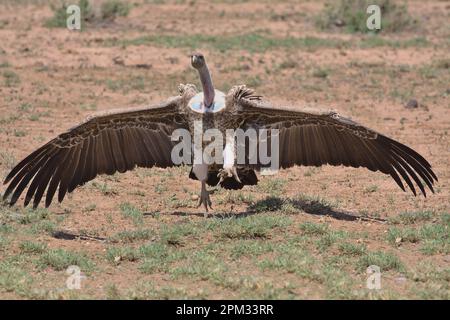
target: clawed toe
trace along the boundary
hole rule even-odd
[[[238,175],[237,170],[235,166],[231,167],[225,167],[220,170],[217,176],[220,178],[219,183],[222,183],[224,180],[225,179],[229,177],[233,177],[237,182],[242,183]]]

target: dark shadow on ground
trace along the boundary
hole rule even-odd
[[[319,200],[306,198],[287,199],[278,197],[271,196],[250,205],[245,211],[239,212],[234,212],[231,210],[227,212],[215,212],[212,209],[207,218],[229,218],[233,217],[238,218],[246,217],[264,212],[285,211],[287,209],[289,213],[294,214],[303,212],[308,214],[324,216],[329,216],[337,220],[352,221],[360,220],[369,221],[386,222],[386,220],[381,218],[362,216],[356,213],[336,209],[331,205]],[[194,213],[177,211],[170,214],[180,216],[204,216],[203,212]]]
[[[98,241],[102,242],[107,241],[107,238],[92,236],[77,234],[71,232],[59,230],[60,231],[54,231],[52,234],[53,237],[57,239],[68,240],[74,240],[78,239],[83,240]]]

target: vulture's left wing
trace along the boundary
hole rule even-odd
[[[12,194],[9,204],[14,204],[27,186],[31,182],[25,197],[25,206],[34,198],[33,207],[37,207],[46,189],[47,190],[45,205],[49,206],[58,187],[58,199],[61,203],[67,192],[71,192],[77,187],[93,179],[99,174],[112,174],[117,171],[122,172],[132,169],[136,166],[147,167],[165,167],[172,166],[171,151],[174,144],[171,140],[171,133],[178,128],[188,128],[184,115],[180,113],[181,98],[177,97],[159,105],[141,108],[113,110],[92,117],[55,138],[33,152],[16,165],[5,179],[5,184],[9,183],[3,197],[4,201]]]
[[[405,189],[399,175],[404,179],[412,191],[416,196],[416,191],[412,182],[411,177],[426,197],[426,192],[421,178],[433,193],[433,185],[437,178],[428,161],[415,151],[408,147],[398,142],[361,125],[334,112],[297,111],[289,108],[274,108],[260,101],[242,98],[235,101],[235,109],[242,129],[254,128],[279,129],[279,145],[280,167],[285,168],[296,165],[317,166],[328,164],[336,166],[341,165],[355,167],[365,167],[372,171],[380,171],[391,176],[404,191]]]

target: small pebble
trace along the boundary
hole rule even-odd
[[[409,109],[413,109],[418,108],[419,104],[417,100],[413,99],[410,99],[405,106],[405,107]]]

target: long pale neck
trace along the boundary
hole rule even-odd
[[[199,69],[198,70],[203,90],[204,96],[204,106],[209,107],[213,104],[215,95],[214,88],[211,76],[208,68],[206,64],[204,66]]]

